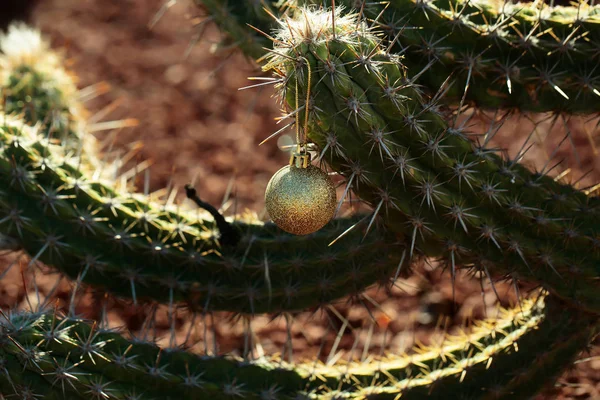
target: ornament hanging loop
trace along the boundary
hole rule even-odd
[[[297,145],[296,152],[291,155],[290,162],[291,167],[295,165],[301,168],[307,168],[311,161],[310,156],[306,148],[307,147],[308,133],[309,107],[311,88],[312,71],[309,60],[303,56],[302,58],[306,63],[308,71],[307,82],[307,89],[306,98],[304,106],[304,112],[305,116],[304,125],[304,134],[302,138],[300,136],[300,126],[298,122],[299,116],[299,101],[298,72],[296,72],[295,91],[295,96],[296,108],[298,109],[298,113],[296,117],[296,141]]]
[[[304,149],[302,150],[304,151],[295,152],[290,156],[290,160],[289,164],[291,167],[302,168],[308,168],[309,165],[311,165],[311,156],[309,152]]]

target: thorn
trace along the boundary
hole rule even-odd
[[[268,141],[281,133],[286,129],[294,125],[295,123],[296,122],[291,122],[275,132],[259,143],[259,146],[262,145]]]
[[[165,14],[170,8],[176,4],[177,0],[168,0],[167,2],[163,4],[163,5],[151,20],[148,25],[148,29],[152,30],[157,23]]]
[[[134,118],[127,118],[127,119],[111,121],[88,124],[86,128],[86,132],[91,133],[102,131],[119,129],[131,127],[136,127],[139,125],[139,121]]]
[[[336,40],[336,36],[335,17],[336,8],[335,5],[335,0],[332,0],[332,6],[331,10],[332,16],[332,36],[333,40]]]

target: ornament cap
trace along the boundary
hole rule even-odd
[[[304,150],[302,151],[293,152],[291,156],[290,155],[290,160],[289,165],[298,168],[308,168],[309,165],[311,165],[311,157],[310,153],[309,153]]]

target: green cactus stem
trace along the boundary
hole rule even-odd
[[[399,267],[403,249],[389,249],[395,242],[393,237],[375,229],[363,240],[368,221],[359,222],[361,217],[337,220],[315,235],[299,238],[283,233],[272,224],[265,225],[252,216],[242,217],[231,224],[242,236],[241,242],[222,251],[217,225],[211,216],[181,213],[116,190],[113,183],[95,181],[89,178],[97,172],[90,168],[100,164],[93,153],[78,151],[82,144],[94,141],[90,135],[84,135],[79,123],[81,111],[77,101],[74,82],[62,66],[60,57],[49,49],[38,32],[25,26],[13,26],[7,36],[2,38],[4,53],[1,59],[4,92],[8,94],[4,109],[25,119],[2,117],[1,167],[0,229],[23,246],[36,261],[43,261],[58,268],[71,278],[126,298],[152,300],[172,304],[186,301],[196,308],[254,313],[299,310],[328,303],[347,294],[346,290],[354,286],[349,294],[360,293],[365,287],[377,283],[386,283]],[[22,191],[28,182],[34,190],[24,197]],[[329,246],[343,233],[357,223],[357,227]],[[39,125],[36,133],[24,123]],[[30,47],[14,45],[29,41]],[[172,260],[169,256],[173,252],[180,255]],[[103,243],[108,247],[97,254]],[[115,283],[114,274],[123,278]]]
[[[558,6],[552,7],[542,3],[512,3],[489,1],[440,0],[436,1],[393,0],[385,3],[339,0],[334,3],[361,11],[376,27],[384,30],[387,36],[387,45],[392,44],[390,51],[404,56],[403,63],[412,74],[421,74],[418,83],[436,91],[452,71],[453,85],[445,95],[446,101],[458,103],[463,99],[481,108],[513,108],[523,111],[544,112],[549,111],[585,114],[598,111],[597,105],[600,100],[600,71],[597,67],[600,61],[600,6],[591,6],[585,3],[568,7]],[[331,1],[299,0],[300,5],[308,3],[329,6]]]
[[[558,306],[555,300],[541,296],[536,300],[530,299],[513,309],[502,309],[497,320],[480,321],[471,332],[445,337],[442,346],[416,347],[411,355],[390,355],[367,362],[353,361],[346,365],[327,366],[317,362],[289,364],[277,359],[244,360],[233,356],[198,356],[178,350],[162,350],[153,344],[129,340],[117,333],[101,329],[84,321],[52,314],[19,313],[10,315],[0,330],[1,349],[0,388],[4,394],[22,395],[29,393],[48,398],[163,399],[200,398],[211,396],[217,399],[231,399],[237,397],[252,399],[316,398],[322,399],[345,398],[385,399],[400,395],[406,399],[431,398],[445,398],[452,392],[459,398],[525,398],[538,391],[584,348],[596,331],[595,323],[590,324],[589,317],[577,315]]]
[[[373,26],[384,32],[386,39],[383,45],[395,53],[403,56],[403,64],[408,67],[408,75],[417,77],[416,82],[434,92],[443,85],[446,78],[451,74],[453,83],[441,101],[452,104],[467,103],[483,108],[513,108],[522,111],[544,112],[589,113],[598,111],[597,103],[600,99],[600,71],[597,67],[600,60],[600,5],[591,6],[582,2],[577,7],[549,6],[542,3],[508,3],[489,0],[483,1],[446,0],[432,1],[395,0],[382,2],[354,0],[337,0],[334,4],[344,6],[347,12],[358,12]],[[265,45],[266,36],[259,37],[248,24],[269,35],[277,25],[272,13],[281,19],[299,6],[310,4],[325,7],[331,6],[331,0],[289,0],[278,9],[271,7],[264,9],[250,5],[234,9],[251,10],[251,17],[228,10],[223,1],[196,0],[206,8],[214,21],[248,55],[254,58],[262,58],[271,46]]]
[[[77,159],[69,159],[60,146],[54,146],[20,121],[2,117],[0,128],[0,228],[7,236],[17,239],[34,260],[54,266],[70,277],[117,295],[134,299],[151,299],[163,303],[186,302],[194,308],[252,313],[299,310],[330,302],[345,295],[359,293],[369,285],[387,282],[399,267],[403,252],[393,236],[373,227],[366,237],[367,219],[330,246],[333,241],[358,222],[359,218],[336,220],[314,235],[297,237],[284,233],[272,224],[262,224],[252,217],[231,222],[242,238],[235,246],[222,246],[219,242],[219,232],[211,216],[195,217],[194,213],[181,213],[151,202],[141,196],[121,193],[110,183],[95,180],[80,170]]]
[[[496,319],[477,322],[472,332],[447,335],[439,346],[418,347],[409,354],[376,356],[330,365],[315,359],[293,364],[271,356],[249,361],[229,355],[195,355],[178,350],[164,349],[138,339],[133,340],[81,320],[48,313],[14,313],[0,323],[0,392],[2,396],[29,399],[179,399],[183,398],[248,399],[388,399],[457,398],[502,399],[528,398],[552,381],[590,342],[598,330],[597,314],[587,314],[585,309],[598,310],[596,295],[599,258],[598,199],[555,181],[541,172],[537,174],[470,141],[465,131],[444,123],[438,96],[429,99],[409,77],[400,59],[383,50],[379,40],[354,17],[337,15],[335,30],[328,12],[304,11],[298,19],[284,22],[267,68],[279,74],[282,100],[299,116],[308,112],[310,136],[322,150],[320,157],[347,178],[346,195],[351,188],[374,209],[372,216],[336,220],[320,232],[306,237],[291,236],[250,216],[226,221],[241,235],[239,241],[223,242],[215,219],[202,214],[184,213],[120,190],[114,183],[94,178],[90,166],[75,158],[66,141],[52,140],[52,125],[38,124],[45,111],[60,109],[51,101],[30,102],[26,97],[52,93],[33,86],[24,99],[42,110],[27,114],[16,99],[13,112],[40,128],[36,130],[18,117],[0,114],[0,229],[32,255],[31,265],[42,260],[73,279],[122,297],[173,304],[183,302],[195,310],[227,310],[244,313],[293,311],[326,304],[345,295],[358,295],[365,287],[376,282],[387,283],[410,258],[420,254],[444,259],[453,273],[462,264],[488,276],[496,275],[536,281],[549,288],[553,295],[526,299],[513,309],[502,309]],[[31,68],[7,83],[16,86],[33,76],[39,86],[47,78]],[[295,104],[296,82],[305,96],[310,93],[310,104]],[[388,230],[375,223],[382,218]],[[306,78],[311,70],[312,86]]]
[[[491,276],[499,275],[538,282],[563,298],[594,311],[600,310],[600,300],[597,295],[600,258],[600,218],[597,199],[553,179],[542,172],[531,172],[514,160],[504,159],[484,146],[470,140],[465,129],[448,125],[442,114],[438,96],[427,98],[408,77],[399,58],[380,47],[380,40],[358,22],[355,16],[337,14],[335,36],[332,28],[331,12],[304,10],[305,14],[282,22],[273,53],[264,68],[273,71],[280,79],[280,96],[290,110],[298,110],[302,122],[305,104],[295,105],[295,86],[297,81],[301,91],[300,99],[306,98],[308,62],[313,73],[309,108],[309,137],[322,149],[322,157],[337,172],[347,178],[346,191],[352,190],[375,210],[392,230],[402,235],[411,255],[420,254],[443,259],[453,271],[461,264]]]

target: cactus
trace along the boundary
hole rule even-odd
[[[443,87],[418,87],[419,64],[406,64],[355,17],[339,11],[300,9],[294,19],[283,19],[264,69],[276,72],[281,103],[303,121],[307,112],[309,137],[320,150],[320,158],[347,180],[342,202],[351,189],[375,211],[371,215],[337,219],[321,231],[305,237],[292,236],[250,214],[225,219],[188,190],[187,194],[209,212],[192,213],[156,203],[100,176],[77,150],[87,138],[84,129],[73,124],[72,96],[61,90],[51,74],[41,74],[36,65],[5,64],[0,71],[8,96],[0,122],[0,232],[18,243],[32,258],[30,267],[40,260],[76,281],[75,290],[82,284],[137,302],[159,302],[173,308],[184,304],[194,312],[231,311],[247,319],[258,313],[285,313],[329,305],[346,295],[356,297],[372,283],[388,284],[418,256],[440,258],[453,274],[462,266],[490,278],[497,276],[539,283],[550,291],[524,300],[516,307],[501,310],[497,318],[478,322],[470,332],[447,336],[439,346],[416,347],[412,353],[369,357],[344,363],[324,364],[318,359],[286,363],[275,355],[243,360],[233,355],[195,355],[132,339],[77,318],[46,311],[21,311],[8,315],[0,326],[0,388],[2,395],[24,398],[168,399],[185,398],[369,398],[528,398],[555,379],[588,344],[598,332],[597,268],[599,248],[597,198],[520,165],[470,141],[465,129],[448,124],[443,103],[456,101]],[[275,14],[283,11],[281,2],[255,2],[256,7],[230,10],[235,16],[246,15],[263,22],[260,5]],[[239,29],[232,44],[255,51],[255,34]],[[230,30],[237,19],[213,17]],[[595,106],[588,96],[584,107],[573,101],[583,113]],[[57,110],[64,124],[55,124],[53,110]],[[211,9],[223,10],[217,2],[206,2]],[[310,94],[309,105],[295,102]],[[51,141],[57,129],[65,134]],[[477,15],[462,22],[477,23]]]
[[[336,0],[336,4],[361,13],[372,25],[385,34],[384,46],[401,56],[410,76],[415,77],[416,83],[434,89],[441,87],[449,73],[453,74],[453,84],[445,93],[445,101],[451,101],[457,104],[466,102],[482,108],[512,108],[520,111],[543,112],[591,113],[597,110],[597,102],[600,95],[600,71],[597,67],[600,55],[598,48],[600,25],[600,6],[581,2],[577,7],[549,6],[542,2],[513,4],[508,2],[450,0],[428,1],[397,0],[387,1]],[[279,15],[304,5],[332,6],[331,0],[290,0],[269,5],[263,9],[250,5],[243,7],[227,7],[226,2],[197,0],[201,3],[223,31],[249,56],[255,58],[263,58],[270,47],[265,44],[268,39],[247,28],[248,24],[269,35],[277,26],[276,20],[268,15],[277,11]],[[239,9],[248,10],[246,15],[239,15]]]
[[[62,58],[54,52],[49,51],[48,44],[43,42],[38,33],[23,25],[11,25],[7,33],[0,38],[0,81],[5,97],[3,105],[5,114],[21,114],[25,122],[32,125],[40,123],[42,132],[62,140],[67,140],[72,137],[74,142],[79,143],[82,137],[81,130],[77,125],[81,121],[83,112],[80,105],[75,99],[77,90],[72,78],[62,66]]]
[[[600,71],[596,68],[600,59],[597,44],[600,40],[600,6],[583,3],[573,7],[549,6],[543,3],[472,2],[459,0],[421,1],[391,0],[389,6],[370,4],[363,7],[364,15],[374,21],[374,25],[383,30],[395,53],[405,55],[405,63],[409,71],[423,71],[418,82],[432,88],[440,87],[449,73],[453,72],[454,83],[445,97],[459,103],[462,97],[479,107],[495,109],[500,107],[537,112],[548,111],[578,113],[589,113],[597,110]],[[350,7],[357,2],[343,0],[335,2]],[[308,1],[314,4],[323,4],[323,1]],[[431,67],[425,70],[425,66],[431,62]]]
[[[362,398],[376,399],[397,398],[418,399],[426,395],[430,398],[447,398],[448,393],[459,391],[465,395],[488,396],[495,398],[514,398],[514,393],[529,394],[536,392],[549,376],[553,376],[586,345],[597,329],[588,317],[575,318],[573,313],[557,306],[554,299],[542,297],[537,300],[525,301],[519,308],[503,310],[495,321],[482,321],[472,333],[447,337],[442,349],[422,347],[417,355],[390,356],[367,365],[354,362],[344,366],[333,367],[312,362],[291,365],[276,359],[262,359],[251,362],[232,357],[201,357],[177,350],[163,351],[155,345],[127,340],[118,333],[100,329],[83,321],[54,314],[20,313],[9,316],[0,327],[0,338],[2,342],[0,384],[2,392],[56,399],[102,398],[121,399],[169,399],[213,397],[219,399],[243,398],[256,399],[313,398],[317,399]],[[533,366],[522,370],[514,366],[528,364],[533,360]],[[462,381],[465,374],[470,380]]]
[[[417,252],[433,257],[450,260],[453,272],[459,263],[472,266],[488,275],[511,275],[541,283],[560,296],[595,311],[599,309],[596,278],[599,253],[595,247],[600,225],[596,199],[542,174],[534,173],[512,160],[506,160],[471,141],[464,130],[450,126],[444,119],[438,101],[428,99],[408,78],[400,61],[380,47],[379,40],[366,29],[357,28],[357,21],[350,16],[338,17],[334,38],[330,14],[308,11],[305,19],[282,22],[278,41],[265,69],[275,71],[280,80],[280,95],[291,110],[299,110],[302,119],[306,104],[296,104],[295,84],[299,82],[302,98],[306,98],[308,63],[312,72],[309,136],[324,151],[322,157],[337,172],[347,178],[347,186],[382,215],[390,229],[402,235],[411,256]],[[340,143],[339,147],[327,146],[331,142]]]

